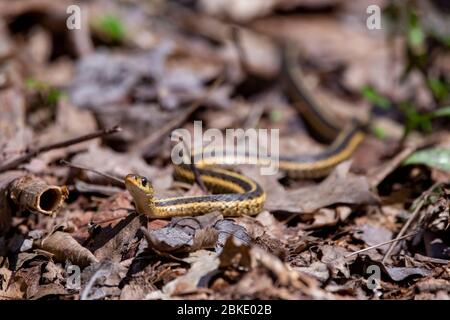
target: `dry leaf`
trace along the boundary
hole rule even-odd
[[[72,263],[81,267],[85,267],[97,261],[95,257],[89,250],[85,248],[76,241],[70,234],[60,231],[56,231],[40,241],[35,242],[37,247],[49,252],[53,254],[56,261],[63,262],[67,260],[71,261]]]
[[[370,224],[365,224],[361,226],[354,232],[353,237],[360,240],[364,241],[367,246],[372,246],[388,241],[392,239],[392,232],[384,227]],[[384,253],[389,247],[389,245],[386,245],[376,248]]]
[[[287,191],[284,196],[278,197],[271,197],[269,192],[265,208],[271,211],[283,211],[295,213],[304,213],[313,212],[321,208],[335,204],[375,204],[378,202],[377,198],[372,192],[366,177],[355,175],[349,172],[351,161],[346,161],[337,166],[333,172],[322,182],[316,186],[307,187],[292,191]]]
[[[92,243],[89,247],[99,261],[109,259],[114,262],[120,262],[123,256],[129,249],[136,237],[140,238],[140,228],[146,225],[147,221],[146,217],[135,212],[122,220],[113,227],[105,227],[99,234],[95,236]]]

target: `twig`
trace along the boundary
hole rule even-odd
[[[210,94],[214,90],[222,83],[223,77],[219,76],[203,95],[197,99],[179,116],[174,118],[161,128],[139,143],[133,148],[133,151],[141,153],[145,158],[152,157],[153,151],[163,138],[167,136],[173,130],[178,127],[187,120],[189,116],[197,110],[203,102]]]
[[[115,126],[115,127],[107,129],[99,130],[86,135],[60,142],[39,147],[35,149],[30,150],[25,154],[6,163],[0,166],[0,173],[13,169],[17,167],[21,164],[28,161],[42,153],[52,150],[67,147],[71,145],[77,144],[85,141],[90,140],[107,135],[119,132],[122,130],[119,126]]]
[[[367,251],[383,246],[387,244],[394,243],[401,240],[405,239],[412,236],[416,235],[418,233],[417,231],[415,232],[404,236],[398,237],[395,239],[391,240],[381,243],[365,248],[349,254],[344,257],[345,258],[351,257],[351,256],[359,254],[363,252]]]
[[[95,221],[96,220],[92,220],[87,223],[84,224],[79,227],[80,230],[87,228],[91,225],[93,224],[97,225],[101,225],[107,223],[120,219],[127,217],[131,213],[135,211],[134,209],[130,208],[118,208],[118,209],[114,209],[114,211],[122,210],[126,210],[127,212],[126,214],[120,215],[112,218]]]
[[[416,218],[425,202],[426,197],[438,186],[442,183],[438,182],[434,184],[431,187],[423,193],[419,202],[411,215],[400,231],[395,240],[399,240],[408,229],[412,223]],[[382,260],[382,263],[385,263],[386,261],[390,256],[395,247],[395,242],[393,242],[387,251],[385,255]]]
[[[87,167],[80,165],[76,165],[69,162],[65,160],[60,160],[60,163],[63,165],[73,168],[89,171],[93,172],[99,175],[107,178],[119,183],[119,184],[123,186],[125,185],[123,180],[116,177],[103,172],[97,170],[92,168]]]

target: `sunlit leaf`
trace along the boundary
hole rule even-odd
[[[98,19],[98,26],[100,30],[107,39],[114,42],[120,42],[124,40],[125,34],[125,29],[121,20],[117,17],[113,15],[106,15]]]
[[[414,153],[407,159],[406,159],[404,163],[405,165],[416,164],[421,164],[436,168],[442,170],[450,172],[450,149],[442,148],[431,148],[429,149],[421,150]]]
[[[371,128],[374,135],[379,139],[383,140],[387,138],[387,134],[385,130],[381,127],[378,126],[374,126]]]
[[[440,100],[445,100],[447,97],[449,93],[449,88],[447,83],[446,82],[436,78],[432,78],[428,80],[428,85],[436,98]]]
[[[444,107],[432,112],[431,115],[431,117],[435,118],[440,117],[450,117],[450,106],[446,106],[448,107]]]
[[[382,108],[386,109],[390,107],[390,103],[388,99],[379,94],[375,89],[369,86],[365,86],[362,90],[362,94],[366,100],[367,99],[370,102]]]

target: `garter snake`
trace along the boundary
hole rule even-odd
[[[262,210],[266,197],[264,190],[253,180],[235,172],[219,168],[213,165],[220,164],[223,159],[207,158],[200,163],[196,163],[196,167],[204,184],[213,193],[209,195],[155,199],[152,183],[147,178],[134,174],[126,175],[125,184],[133,198],[137,211],[152,218],[168,218],[178,216],[195,216],[214,211],[221,211],[224,216],[254,215]],[[286,87],[289,97],[302,114],[310,128],[320,141],[333,141],[327,149],[320,153],[311,155],[302,155],[287,157],[279,156],[279,169],[294,173],[296,177],[315,178],[326,176],[336,165],[349,158],[363,139],[365,135],[363,126],[358,122],[353,120],[351,124],[342,128],[330,114],[310,96],[302,81],[302,73],[296,62],[298,52],[294,46],[287,46],[282,50],[283,56],[283,77],[286,82]],[[191,183],[195,182],[195,175],[190,164],[175,165],[175,179]],[[262,158],[257,158],[256,163],[260,162]]]

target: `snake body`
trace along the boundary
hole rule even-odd
[[[214,211],[221,211],[224,216],[254,215],[260,212],[263,208],[266,197],[265,192],[257,182],[243,175],[216,166],[227,162],[221,157],[208,157],[196,164],[196,168],[203,183],[213,194],[197,196],[179,197],[160,199],[155,198],[152,184],[147,178],[134,174],[126,175],[125,184],[133,198],[137,211],[152,218],[168,218],[178,216],[195,216]],[[342,129],[328,112],[312,98],[303,83],[301,70],[296,62],[298,52],[295,47],[290,46],[283,49],[283,76],[286,81],[286,86],[289,97],[302,114],[308,125],[318,139],[322,141],[333,141],[327,149],[320,153],[311,155],[279,156],[279,168],[290,173],[297,177],[308,178],[316,178],[326,176],[336,165],[349,158],[364,138],[364,128],[359,122],[354,121]],[[175,178],[189,183],[195,182],[195,175],[190,164],[175,165]],[[254,163],[259,164],[267,159],[256,157]],[[246,154],[246,159],[252,155]]]

